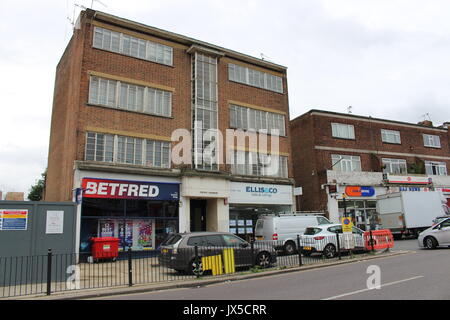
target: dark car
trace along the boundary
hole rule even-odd
[[[179,233],[171,235],[160,247],[161,251],[159,258],[160,265],[169,268],[173,269],[181,273],[185,273],[193,274],[195,267],[195,248],[197,245],[199,258],[223,254],[223,250],[229,248],[234,248],[234,257],[235,267],[249,267],[255,265],[262,267],[267,267],[276,262],[276,252],[271,244],[254,243],[252,252],[251,244],[231,233],[223,232],[196,232],[192,233]],[[201,262],[196,271],[203,273]]]

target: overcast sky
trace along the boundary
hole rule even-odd
[[[354,114],[418,123],[427,112],[436,126],[450,119],[450,0],[298,0],[294,1],[242,0],[217,1],[213,0],[101,0],[106,6],[94,1],[94,9],[191,37],[260,58],[262,53],[271,61],[288,67],[288,82],[291,119],[313,108],[347,113],[347,107],[351,106]],[[55,73],[56,66],[72,34],[71,20],[80,10],[74,3],[90,8],[92,0],[0,0],[0,92],[1,96],[0,135],[0,191],[27,192],[46,169]]]

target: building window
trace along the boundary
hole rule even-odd
[[[218,119],[217,84],[217,58],[195,52],[192,58],[192,85],[194,103],[193,122],[194,133],[193,138],[193,161],[195,165],[195,169],[212,171],[216,171],[220,168],[218,167],[217,138]],[[207,132],[215,134],[206,135]]]
[[[355,139],[354,126],[352,125],[343,124],[339,123],[333,123],[331,124],[332,128],[332,136],[337,138],[350,139]]]
[[[361,170],[361,161],[359,156],[339,155],[332,154],[332,170],[336,171],[347,172],[353,172],[355,171],[360,172]]]
[[[383,158],[382,161],[384,167],[383,170],[384,173],[395,174],[407,174],[407,165],[406,160],[400,159],[391,159]]]
[[[447,175],[447,171],[446,164],[445,162],[441,162],[425,161],[425,166],[426,174],[429,175]]]
[[[288,162],[286,156],[278,156],[265,154],[261,154],[254,152],[234,151],[233,157],[234,161],[231,167],[232,174],[241,175],[264,176],[288,178]]]
[[[280,93],[283,93],[283,89],[282,78],[278,76],[245,67],[230,63],[228,65],[229,76],[229,80],[261,88]]]
[[[168,142],[122,136],[107,134],[88,132],[86,144],[85,160],[92,161],[141,165],[152,167],[170,168],[170,143]]]
[[[112,31],[98,27],[94,27],[93,47],[134,57],[166,65],[172,66],[173,62],[173,48],[165,45],[131,36],[121,33]]]
[[[109,162],[113,162],[114,144],[114,135],[95,133],[87,133],[86,152],[86,160],[91,161]]]
[[[285,129],[285,119],[284,115],[275,113],[252,109],[235,105],[230,105],[230,127],[233,128],[246,130],[253,131],[257,131],[271,134],[271,130],[278,130],[280,136],[286,136]]]
[[[439,136],[433,135],[423,134],[424,146],[429,147],[437,148],[441,148],[440,139],[440,137]]]
[[[90,77],[89,99],[89,104],[102,105],[124,110],[141,112],[151,114],[167,117],[171,117],[172,101],[172,92],[152,88],[130,84],[119,81],[105,79],[93,76]]]
[[[401,144],[400,132],[398,131],[382,129],[381,130],[382,141],[384,142],[396,144]]]

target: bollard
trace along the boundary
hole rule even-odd
[[[47,270],[47,290],[46,294],[49,295],[51,294],[51,286],[52,268],[52,249],[48,249]]]
[[[301,236],[297,235],[297,249],[299,261],[299,266],[302,266],[302,247],[300,245],[300,237]]]
[[[128,250],[128,285],[131,287],[133,285],[132,276],[132,251],[130,247]]]
[[[341,260],[341,252],[340,243],[339,234],[340,233],[336,232],[337,243],[337,247],[339,260]]]

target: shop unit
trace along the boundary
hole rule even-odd
[[[352,217],[356,225],[363,229],[374,227],[379,221],[376,210],[377,198],[386,194],[403,191],[411,191],[424,192],[436,190],[441,192],[445,204],[450,180],[446,170],[450,165],[450,154],[447,125],[436,127],[427,121],[416,124],[317,110],[312,110],[291,121],[291,128],[294,170],[296,186],[302,187],[303,193],[298,199],[301,210],[310,210],[325,211],[330,220],[337,222],[345,215]]]

